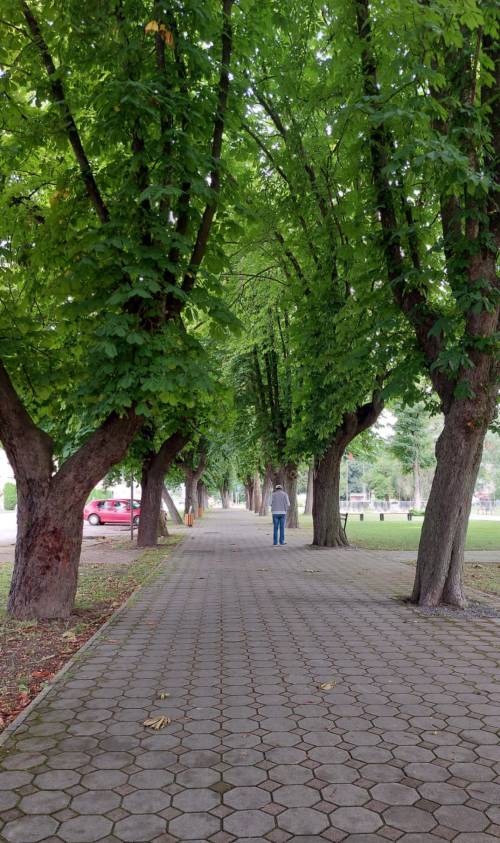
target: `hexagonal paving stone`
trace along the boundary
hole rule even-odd
[[[3,829],[2,833],[5,840],[9,843],[37,843],[47,837],[55,833],[59,823],[54,819],[48,816],[33,816],[31,817],[23,817],[12,822],[8,822]]]
[[[241,810],[223,819],[223,827],[225,831],[236,836],[237,840],[245,836],[255,837],[267,834],[276,826],[273,817],[263,811],[255,810]]]
[[[310,807],[320,800],[321,797],[319,791],[314,788],[303,785],[284,785],[273,792],[273,801],[286,807]]]
[[[269,770],[269,776],[272,780],[282,784],[303,784],[311,779],[314,773],[307,767],[292,765],[279,765]]]
[[[325,814],[311,808],[291,808],[278,815],[277,820],[279,827],[295,835],[312,834],[319,834],[328,827],[329,823]]]
[[[208,787],[220,781],[220,773],[215,770],[207,768],[192,768],[176,775],[176,783],[185,788],[203,788]]]
[[[209,811],[220,804],[220,794],[213,790],[200,788],[189,788],[173,796],[172,802],[173,807],[182,812],[204,812]]]
[[[194,812],[181,815],[170,821],[168,827],[169,833],[183,840],[193,840],[204,839],[220,830],[220,820],[206,812]]]
[[[361,806],[370,800],[370,793],[365,789],[355,785],[349,784],[332,784],[322,789],[321,793],[324,800],[332,803],[335,805],[348,807]]]
[[[381,817],[375,812],[362,807],[343,807],[333,811],[330,815],[330,820],[334,828],[349,832],[352,834],[357,833],[367,834],[375,831],[383,825]]]
[[[124,797],[122,804],[123,809],[131,813],[142,814],[148,814],[159,813],[167,808],[170,804],[170,796],[166,793],[160,790],[155,790],[141,789]]]
[[[71,797],[63,791],[44,791],[42,790],[24,797],[21,801],[19,807],[25,814],[53,814],[67,807]]]
[[[426,832],[431,830],[437,824],[432,814],[417,808],[409,806],[397,806],[386,809],[383,814],[384,820],[387,824],[408,832]]]
[[[398,783],[381,783],[372,788],[371,792],[374,799],[389,805],[413,805],[420,797],[418,791],[414,789]]]
[[[266,780],[267,776],[266,771],[256,767],[242,766],[238,767],[235,767],[224,772],[224,781],[225,781],[235,786],[252,786],[260,784]]]
[[[262,788],[249,786],[250,787],[235,787],[226,793],[223,800],[225,804],[232,808],[240,810],[257,809],[269,804],[271,800],[270,794]]]
[[[104,817],[96,815],[86,815],[68,820],[62,823],[58,831],[58,836],[68,843],[94,843],[109,834],[112,828],[112,822]]]
[[[114,829],[114,835],[121,841],[125,841],[125,843],[142,843],[151,841],[165,833],[167,826],[166,820],[159,816],[150,814],[141,814],[128,817],[117,822]]]
[[[56,770],[40,774],[35,778],[33,783],[37,788],[51,790],[60,790],[67,789],[79,783],[81,779],[80,775],[74,771],[62,770]]]
[[[323,765],[318,767],[314,770],[314,774],[317,778],[326,782],[337,783],[352,783],[360,778],[360,774],[357,770],[345,765],[337,764],[339,765]]]
[[[120,805],[121,799],[119,795],[110,790],[89,790],[73,798],[70,806],[72,810],[79,814],[96,814],[103,815],[115,809]]]
[[[462,805],[445,805],[437,809],[435,813],[436,819],[444,826],[463,832],[484,831],[489,824],[488,818],[481,812]]]

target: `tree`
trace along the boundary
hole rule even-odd
[[[392,74],[394,49],[390,56],[374,47],[380,30],[389,26],[386,11],[379,17],[377,2],[355,0],[353,7],[357,35],[361,88],[358,99],[366,116],[363,131],[369,143],[362,163],[370,169],[373,186],[371,205],[376,216],[387,280],[396,302],[410,323],[426,370],[444,412],[444,427],[436,446],[436,468],[421,535],[412,600],[431,607],[443,602],[462,607],[465,602],[462,582],[463,554],[468,520],[485,434],[495,415],[498,383],[498,346],[495,341],[500,311],[496,266],[500,227],[496,179],[500,141],[498,99],[500,72],[498,49],[498,10],[492,5],[471,3],[470,8],[455,0],[429,5],[402,4],[393,18],[393,33],[397,33],[396,54],[406,62],[396,81]],[[415,208],[413,187],[421,200]],[[439,218],[439,229],[430,221]]]
[[[3,46],[1,83],[4,94],[3,187],[0,237],[3,266],[0,359],[0,436],[16,476],[19,497],[16,557],[9,602],[9,614],[18,617],[66,617],[72,608],[76,588],[84,503],[91,489],[120,459],[153,407],[173,403],[189,383],[190,373],[185,364],[186,320],[202,310],[224,319],[209,261],[202,271],[221,188],[221,152],[230,83],[229,65],[232,51],[231,0],[206,4],[192,0],[183,7],[182,23],[175,12],[155,7],[156,18],[144,27],[144,8],[138,3],[127,16],[109,3],[58,4],[53,15],[45,5],[45,21],[29,3],[9,3],[2,23],[10,33]]]
[[[424,404],[420,402],[411,407],[397,407],[397,418],[394,429],[394,434],[391,445],[391,449],[400,462],[404,473],[413,475],[413,507],[419,511],[422,507],[422,492],[421,488],[422,476],[422,470],[430,467],[433,463],[433,443],[430,432],[429,418],[426,414]]]

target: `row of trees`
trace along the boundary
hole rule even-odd
[[[143,496],[140,543],[155,543],[164,475],[174,460],[183,459],[192,503],[202,452],[218,453],[223,498],[229,490],[228,466],[235,465],[253,498],[280,478],[290,493],[294,525],[298,464],[314,459],[314,543],[319,546],[346,545],[338,508],[340,467],[345,449],[374,424],[387,400],[422,401],[444,412],[444,426],[436,447],[436,471],[423,527],[413,599],[424,604],[463,604],[461,573],[465,532],[486,430],[494,419],[498,374],[498,284],[495,265],[500,227],[495,179],[499,146],[497,8],[484,0],[366,1],[233,5],[233,0],[176,0],[172,3],[7,0],[1,23],[8,33],[1,46],[2,138],[0,368],[0,437],[17,477],[19,529],[9,611],[17,617],[68,615],[75,595],[84,501],[95,484],[127,455],[140,462]]]

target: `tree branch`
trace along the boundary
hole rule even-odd
[[[211,150],[212,166],[209,178],[209,184],[212,195],[205,208],[198,230],[188,269],[185,274],[182,284],[182,289],[185,293],[190,291],[194,285],[197,270],[202,262],[206,250],[211,229],[216,210],[221,183],[221,155],[226,113],[230,86],[229,68],[231,57],[233,33],[232,34],[231,14],[234,0],[222,0],[223,20],[221,41],[222,45],[221,66],[218,87],[218,93]]]
[[[109,212],[97,185],[88,159],[86,154],[75,122],[66,100],[63,86],[57,75],[57,71],[37,20],[26,2],[22,0],[21,5],[24,17],[37,47],[48,75],[53,103],[58,106],[62,116],[65,130],[79,166],[81,175],[89,197],[101,222],[106,224],[109,220]]]
[[[0,438],[13,468],[18,482],[29,479],[33,476],[42,476],[44,480],[49,480],[52,474],[53,466],[52,462],[53,444],[52,438],[35,424],[15,390],[4,364],[0,360]]]

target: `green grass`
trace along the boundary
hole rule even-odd
[[[348,538],[351,543],[367,549],[394,550],[417,550],[423,519],[415,518],[410,522],[406,520],[406,516],[389,515],[385,521],[381,522],[377,515],[367,514],[363,523],[359,519],[359,514],[350,514],[347,523],[347,532]],[[500,551],[500,521],[470,521],[466,547],[467,550],[493,550]],[[300,516],[300,526],[312,531],[312,518],[308,516]]]

